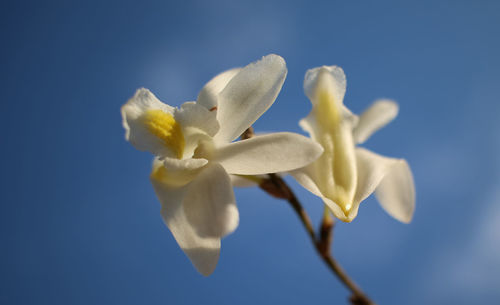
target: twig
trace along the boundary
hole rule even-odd
[[[253,127],[250,126],[249,128],[244,131],[244,133],[240,136],[241,140],[249,139],[250,138],[254,136],[254,132]]]
[[[349,301],[354,305],[374,305],[375,303],[369,299],[359,287],[347,274],[339,264],[333,257],[330,250],[331,246],[333,223],[323,223],[322,228],[324,239],[320,238],[320,239],[317,238],[311,221],[306,211],[305,211],[293,192],[282,178],[275,174],[269,174],[269,180],[274,184],[276,188],[281,190],[283,195],[290,204],[298,216],[305,228],[315,248],[320,256],[331,270],[352,293]]]
[[[268,175],[269,176],[269,180],[282,195],[280,198],[287,200],[290,204],[298,216],[305,228],[313,243],[316,247],[317,244],[315,231],[311,221],[306,211],[305,211],[293,192],[288,186],[284,180],[276,174],[273,173]]]
[[[324,213],[321,225],[319,229],[319,239],[317,243],[321,253],[326,253],[327,255],[331,255],[331,246],[333,239],[333,228],[335,224],[334,219],[330,215],[329,209],[325,204]]]

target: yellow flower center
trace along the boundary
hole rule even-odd
[[[180,124],[176,121],[172,115],[163,111],[158,109],[146,111],[143,118],[143,121],[147,129],[154,135],[163,141],[165,145],[174,152],[175,156],[179,159],[181,159],[183,155],[185,145],[185,141],[184,136],[182,132]]]

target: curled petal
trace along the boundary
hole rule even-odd
[[[155,95],[147,89],[141,88],[135,94],[121,109],[122,119],[123,126],[126,132],[125,137],[136,149],[143,151],[149,151],[158,156],[162,156],[177,157],[177,153],[172,147],[182,146],[183,139],[181,134],[179,137],[178,145],[169,145],[167,137],[161,137],[161,127],[154,131],[154,127],[158,126],[162,127],[161,124],[157,124],[148,118],[156,116],[160,120],[168,121],[167,126],[172,131],[171,135],[177,135],[179,130],[175,123],[173,116],[174,108],[167,105],[158,100]]]
[[[239,216],[235,201],[234,195],[229,176],[221,165],[215,163],[211,163],[189,184],[183,204],[184,211],[189,221],[199,235],[206,237],[222,237],[231,233],[235,230],[239,222]]]
[[[193,180],[200,173],[202,169],[208,162],[206,159],[185,159],[181,160],[173,158],[167,158],[155,161],[155,164],[161,165],[163,166],[156,166],[152,174],[156,180],[161,181],[162,183],[171,187],[178,187],[183,186],[187,184]]]
[[[152,174],[151,179],[155,192],[161,204],[161,215],[165,223],[170,230],[174,237],[180,247],[188,257],[196,269],[202,274],[206,276],[210,275],[214,270],[218,262],[220,250],[220,238],[212,237],[200,236],[187,219],[182,206],[182,203],[187,191],[187,187],[172,187],[157,179],[156,175]],[[153,166],[153,174],[159,168],[163,167],[162,163],[156,160]]]
[[[358,166],[358,186],[356,191],[355,202],[357,205],[377,189],[377,198],[385,210],[392,216],[398,220],[407,223],[411,220],[415,204],[415,196],[413,180],[410,170],[405,160],[384,157],[362,148],[358,148],[356,151]]]
[[[205,107],[207,109],[213,111],[217,110],[218,102],[218,94],[224,89],[227,84],[242,68],[235,68],[219,74],[213,78],[203,87],[198,96],[197,101],[198,104]]]
[[[265,112],[269,108],[276,98],[284,82],[287,72],[286,65],[284,59],[277,55],[271,54],[254,63],[249,64],[238,72],[229,82],[219,95],[218,102],[217,118],[221,127],[215,138],[218,143],[230,142],[237,138]]]
[[[320,145],[303,136],[292,133],[277,133],[254,137],[246,140],[227,144],[217,148],[215,159],[218,162],[225,168],[228,173],[244,175],[256,175],[260,174],[281,172],[293,170],[304,166],[312,162],[318,158],[323,151]]]
[[[336,103],[342,104],[346,89],[346,79],[345,75],[343,71],[340,67],[334,66],[322,66],[307,71],[305,76],[304,83],[304,89],[306,94],[313,104],[318,100],[317,93],[319,91],[317,87],[324,87],[323,91],[324,90],[329,91],[334,97]]]
[[[214,136],[219,130],[219,125],[216,118],[216,113],[210,111],[204,107],[199,105],[194,102],[185,102],[180,108],[175,110],[175,119],[179,122],[183,129],[191,128],[195,128],[200,130],[210,136]]]
[[[288,172],[293,178],[297,180],[298,183],[302,185],[302,186],[313,194],[319,197],[324,197],[324,196],[315,180],[315,167],[313,163],[299,169]]]
[[[210,111],[194,102],[185,102],[180,109],[175,109],[175,118],[179,123],[182,128],[183,135],[185,140],[185,147],[183,153],[183,158],[188,158],[192,157],[196,149],[201,141],[211,141],[211,137],[216,134],[219,129],[219,125],[216,119],[216,113]]]
[[[355,198],[355,202],[360,202],[362,201],[372,194],[396,159],[388,158],[379,155],[363,148],[356,148],[356,158],[358,165],[358,183]]]
[[[351,112],[343,103],[343,99],[346,91],[346,80],[344,72],[340,67],[334,66],[322,66],[307,71],[304,81],[304,89],[313,106],[313,110],[309,115],[299,123],[302,128],[313,136],[318,134],[314,131],[320,128],[325,129],[327,125],[334,126],[341,123],[347,126],[351,129],[358,124],[358,117]]]
[[[376,197],[385,211],[393,217],[402,222],[407,223],[411,222],[415,208],[415,190],[413,178],[410,167],[405,160],[397,160],[383,179],[375,191]]]
[[[362,143],[366,141],[372,134],[386,125],[390,122],[397,116],[398,112],[398,107],[397,103],[391,100],[377,100],[366,110],[362,113],[356,126],[353,131],[353,136],[357,144],[358,143]]]
[[[356,216],[358,212],[359,204],[353,204],[347,214],[345,212],[338,203],[326,196],[327,192],[322,192],[319,185],[317,184],[318,180],[315,173],[316,169],[313,163],[309,166],[296,170],[290,172],[290,173],[298,183],[313,194],[321,198],[326,206],[327,206],[335,217],[342,221],[347,222],[351,222]]]
[[[322,127],[318,125],[318,121],[316,115],[313,110],[308,116],[304,118],[299,121],[299,126],[306,132],[310,135],[313,140],[320,142],[321,138]],[[342,105],[342,119],[345,123],[346,128],[348,131],[358,124],[359,119],[357,115],[353,114],[348,108]],[[319,109],[320,112],[324,109]]]
[[[231,182],[231,184],[235,187],[251,187],[259,185],[263,180],[264,176],[248,175],[235,175],[231,174],[230,176]]]
[[[353,203],[350,208],[347,212],[343,210],[343,208],[339,207],[341,206],[329,198],[327,197],[322,197],[323,201],[324,202],[326,206],[328,206],[333,215],[340,220],[348,223],[352,222],[357,215],[358,213],[360,203]]]

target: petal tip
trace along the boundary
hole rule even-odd
[[[399,219],[399,221],[405,224],[410,224],[412,222],[412,218],[414,217],[410,216],[409,218],[405,219]]]
[[[262,57],[262,60],[274,61],[276,64],[280,64],[281,65],[286,66],[286,62],[285,62],[284,58],[279,55],[272,53],[267,55],[266,55]]]
[[[314,100],[315,94],[317,87],[321,86],[321,87],[325,86],[331,90],[336,93],[336,98],[340,101],[342,101],[344,97],[346,88],[346,77],[343,69],[337,66],[333,65],[334,66],[322,66],[310,69],[306,72],[303,85],[306,96],[312,101]]]
[[[374,102],[374,104],[379,104],[382,109],[388,114],[386,115],[392,119],[393,119],[398,115],[399,111],[399,105],[396,101],[391,99],[383,98],[384,99],[379,99]]]
[[[192,264],[198,272],[202,275],[206,277],[210,276],[215,270],[218,263],[220,252],[220,248],[209,249],[207,248],[193,248],[191,249],[183,249],[183,250],[190,260]]]
[[[268,54],[270,55],[263,56],[261,60],[256,62],[256,64],[260,62],[264,65],[268,66],[268,67],[274,71],[280,71],[280,78],[284,80],[287,74],[287,70],[286,63],[285,59],[279,55],[275,54]]]

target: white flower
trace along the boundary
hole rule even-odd
[[[350,222],[356,217],[360,203],[375,191],[375,195],[383,208],[392,216],[398,220],[407,223],[411,221],[415,206],[415,193],[412,173],[406,161],[402,159],[387,158],[355,145],[362,143],[372,134],[395,118],[399,109],[395,102],[387,100],[381,100],[377,101],[359,117],[351,113],[343,104],[343,100],[346,87],[346,79],[342,69],[335,66],[322,66],[307,71],[304,82],[305,93],[311,101],[313,106],[311,113],[304,119],[300,121],[300,125],[312,138],[323,146],[325,152],[315,162],[301,169],[290,172],[302,186],[323,199],[324,203],[328,206],[335,216],[343,221]]]
[[[287,73],[285,61],[277,55],[270,55],[241,69],[229,70],[215,77],[201,91],[196,102],[186,102],[178,109],[162,103],[148,89],[141,89],[122,107],[123,125],[126,131],[126,139],[139,150],[152,152],[155,156],[151,178],[153,186],[162,206],[161,215],[176,240],[198,271],[204,275],[212,274],[219,257],[221,238],[235,230],[239,222],[239,218],[229,174],[246,175],[255,175],[296,169],[304,166],[315,160],[322,152],[321,146],[301,135],[290,133],[278,133],[261,136],[242,141],[233,142],[269,108],[279,93]]]

